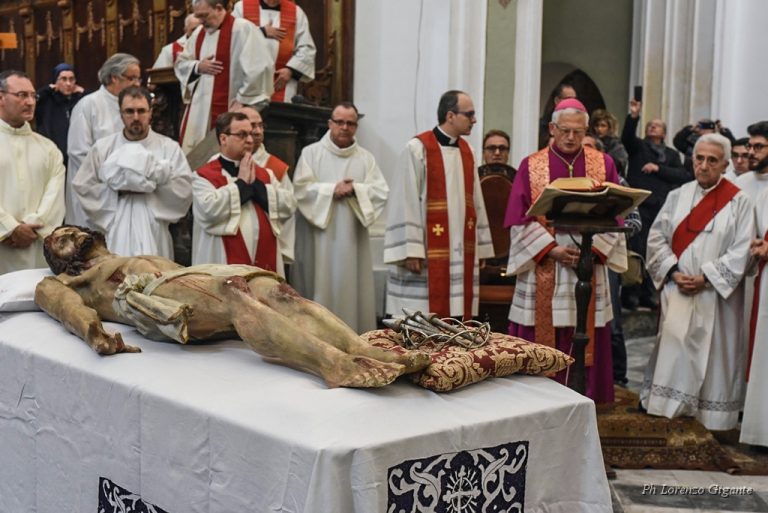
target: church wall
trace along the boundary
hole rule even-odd
[[[514,139],[516,135],[513,129],[514,94],[515,80],[517,21],[517,0],[508,1],[488,0],[488,11],[486,41],[485,98],[484,107],[484,127],[486,132],[491,129],[501,129],[508,133]],[[510,162],[514,166],[518,166],[517,162]]]
[[[621,120],[626,115],[630,89],[629,76],[632,39],[632,19],[633,7],[632,0],[613,0],[609,2],[598,0],[546,0],[544,6],[542,48],[542,64],[544,68],[559,65],[583,70],[599,87],[608,109]],[[541,101],[545,102],[560,78],[550,74],[541,78]]]

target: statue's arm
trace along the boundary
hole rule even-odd
[[[111,334],[106,332],[96,310],[87,305],[81,296],[71,288],[54,277],[49,277],[44,279],[36,286],[35,301],[39,307],[64,325],[69,331],[82,339],[93,349],[98,353],[104,355],[125,352],[139,352],[141,348],[125,345],[119,333]]]

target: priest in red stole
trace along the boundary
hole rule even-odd
[[[274,63],[275,74],[274,79],[274,93],[270,100],[278,102],[289,102],[297,93],[298,82],[309,82],[315,79],[315,64],[316,48],[310,31],[308,18],[302,9],[293,0],[240,0],[235,3],[232,13],[233,17],[244,18],[255,24],[265,36],[267,46]]]
[[[521,162],[510,194],[505,221],[510,230],[511,245],[507,274],[518,276],[510,312],[510,334],[572,353],[572,337],[577,318],[575,296],[576,273],[574,269],[580,253],[572,238],[579,241],[579,234],[556,232],[539,219],[526,215],[527,211],[550,181],[564,177],[590,177],[601,182],[618,183],[618,174],[611,156],[581,145],[588,125],[588,115],[583,105],[577,99],[565,99],[556,106],[549,127],[553,140],[549,146],[527,157]],[[586,395],[599,403],[613,402],[613,390],[610,323],[613,317],[607,270],[626,271],[627,259],[625,238],[615,233],[597,234],[592,241],[595,261],[592,301],[589,308],[588,329],[590,340],[586,354]],[[555,376],[558,381],[565,383],[568,379],[567,370]]]
[[[269,55],[264,36],[252,23],[233,17],[226,9],[227,0],[193,0],[194,15],[201,21],[201,25],[190,36],[174,65],[175,73],[181,84],[184,102],[188,104],[182,120],[180,139],[183,152],[188,155],[213,127],[218,116],[229,110],[235,110],[243,105],[252,105],[267,102],[273,91],[273,62]]]
[[[438,105],[438,126],[411,139],[407,144],[392,179],[384,246],[384,262],[389,264],[387,289],[386,312],[395,316],[403,316],[402,308],[436,313],[442,317],[452,316],[470,319],[478,314],[479,297],[479,260],[493,257],[493,245],[472,147],[461,137],[470,134],[476,119],[472,99],[464,92],[453,90],[443,94]]]
[[[239,111],[222,114],[217,120],[216,132],[220,145],[219,156],[198,169],[193,182],[193,213],[192,264],[243,264],[252,265],[284,275],[284,255],[292,256],[293,247],[284,247],[285,237],[280,237],[284,221],[292,218],[296,205],[292,190],[286,190],[273,170],[259,166],[252,152],[254,148],[254,130],[248,117]]]
[[[744,300],[742,279],[750,258],[750,246],[755,234],[754,209],[748,196],[723,176],[730,156],[730,142],[720,134],[708,134],[699,138],[694,149],[693,162],[696,181],[690,182],[671,192],[651,227],[648,240],[647,268],[654,283],[661,291],[661,315],[657,340],[649,362],[640,395],[642,405],[649,414],[669,417],[694,416],[709,430],[729,430],[737,426],[744,390],[746,351],[743,316]]]

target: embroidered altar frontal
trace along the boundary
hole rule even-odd
[[[185,345],[148,341],[130,328],[110,323],[106,328],[122,331],[126,343],[141,346],[143,353],[100,357],[43,312],[0,314],[0,474],[0,512],[70,513],[155,511],[167,513],[282,512],[384,513],[512,511],[568,513],[610,513],[611,509],[592,402],[547,378],[527,376],[491,379],[450,393],[437,394],[402,380],[379,390],[329,389],[315,376],[264,362],[243,343],[234,340]]]

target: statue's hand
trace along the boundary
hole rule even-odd
[[[142,350],[138,347],[126,345],[123,341],[120,333],[109,334],[101,329],[99,333],[89,340],[89,344],[98,354],[107,355],[126,352],[127,353],[137,353]]]

